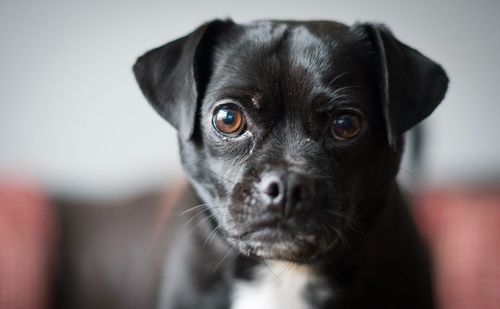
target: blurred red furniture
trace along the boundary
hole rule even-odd
[[[435,269],[435,286],[439,309],[500,309],[500,190],[486,192],[455,190],[439,190],[421,193],[414,199],[413,212],[422,235],[430,247]],[[56,226],[55,213],[38,188],[28,182],[0,182],[0,309],[51,308],[51,273],[53,269],[51,263],[55,255]]]
[[[422,194],[416,199],[413,209],[416,221],[423,236],[431,249],[435,272],[435,285],[439,309],[500,309],[500,190],[441,190]]]
[[[38,187],[28,180],[19,178],[14,179],[10,177],[6,179],[0,179],[0,309],[41,309],[50,308],[52,257],[54,250],[54,219],[52,209]]]

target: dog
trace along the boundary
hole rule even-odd
[[[141,90],[153,108],[177,130],[182,164],[192,188],[178,207],[183,216],[172,216],[158,308],[229,308],[233,309],[270,308],[434,308],[431,268],[427,252],[417,233],[409,211],[396,182],[404,145],[404,133],[431,114],[445,96],[448,84],[447,75],[441,66],[398,40],[383,24],[359,23],[349,26],[334,21],[258,21],[240,25],[230,20],[215,20],[204,24],[189,34],[146,53],[136,61],[133,70]]]

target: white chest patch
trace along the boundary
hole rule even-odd
[[[289,309],[306,309],[310,308],[306,298],[308,285],[320,280],[316,274],[312,273],[310,269],[306,266],[283,262],[274,262],[268,262],[267,267],[263,265],[257,268],[251,281],[242,281],[237,283],[234,288],[232,296],[232,304],[231,309],[280,309],[284,308]]]

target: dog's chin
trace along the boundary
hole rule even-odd
[[[228,237],[228,241],[242,253],[248,256],[265,259],[282,260],[297,263],[310,263],[320,259],[330,247],[325,243],[325,239],[321,239],[318,235],[310,234],[292,234],[288,231],[277,228],[264,228],[252,232],[240,237]]]

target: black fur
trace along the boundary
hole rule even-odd
[[[357,24],[350,27],[334,22],[261,21],[243,25],[232,22],[216,20],[203,25],[191,34],[153,50],[140,57],[134,67],[134,72],[144,94],[156,110],[178,130],[182,162],[192,185],[204,206],[198,220],[176,225],[177,237],[170,246],[166,268],[167,276],[162,304],[165,308],[229,308],[231,287],[236,278],[245,278],[252,267],[266,259],[277,259],[306,264],[326,278],[326,282],[335,292],[335,296],[320,301],[311,291],[309,302],[319,308],[433,308],[431,276],[426,253],[418,237],[406,205],[401,199],[395,180],[404,146],[402,134],[429,115],[444,97],[449,79],[439,65],[396,39],[383,25]],[[212,126],[213,111],[221,100],[229,100],[245,113],[247,120],[246,133],[236,138],[227,138],[217,133]],[[330,132],[333,117],[338,110],[351,110],[362,115],[362,131],[353,140],[335,140]],[[270,201],[265,187],[270,182],[277,185],[276,201]],[[188,226],[194,221],[198,223],[193,229]]]

